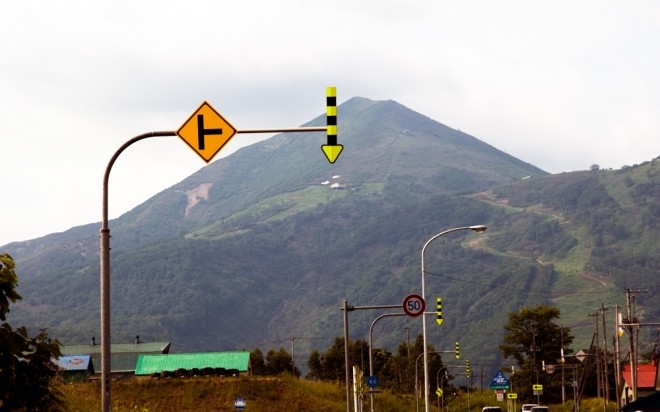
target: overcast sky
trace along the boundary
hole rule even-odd
[[[205,99],[238,129],[296,127],[325,112],[325,86],[336,86],[339,104],[356,95],[376,100],[391,99],[444,124],[457,128],[552,174],[587,169],[593,164],[616,169],[660,156],[660,2],[653,0],[627,1],[589,0],[518,1],[358,0],[124,1],[30,1],[0,1],[0,97],[1,157],[0,244],[31,239],[101,219],[102,177],[111,155],[127,140],[144,132],[177,129]],[[110,218],[115,218],[205,166],[203,161],[177,137],[161,137],[141,141],[124,152],[113,167],[110,182]],[[221,153],[222,157],[254,141],[255,135],[237,135]]]

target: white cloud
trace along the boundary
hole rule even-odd
[[[206,0],[175,2],[108,0],[92,2],[65,0],[57,2],[4,2],[0,4],[0,122],[3,131],[0,170],[3,183],[3,215],[0,244],[28,239],[100,219],[101,180],[106,164],[116,149],[132,136],[154,130],[175,130],[204,99],[210,102],[237,128],[292,127],[323,113],[324,86],[336,85],[340,102],[354,96],[397,101],[440,122],[462,130],[550,172],[585,170],[594,162],[605,168],[636,164],[660,155],[659,113],[660,31],[660,3],[647,1],[630,3],[590,0],[578,2],[476,1],[449,2],[376,0],[319,2],[301,0],[221,2]],[[112,173],[110,215],[114,218],[204,166],[193,153],[187,153],[176,138],[137,143],[122,155]],[[250,140],[239,135],[221,152],[225,155]]]

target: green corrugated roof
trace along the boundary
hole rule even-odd
[[[236,369],[242,372],[248,371],[250,353],[245,351],[235,352],[188,353],[185,354],[145,355],[139,356],[135,370],[135,375],[148,375],[163,371],[174,371],[178,369],[184,369],[189,370],[195,368],[203,369],[208,367],[215,368]]]

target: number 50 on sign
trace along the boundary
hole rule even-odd
[[[414,317],[420,316],[424,313],[425,307],[425,302],[423,298],[419,295],[413,294],[414,295],[409,295],[404,299],[402,307],[404,312],[409,316]]]

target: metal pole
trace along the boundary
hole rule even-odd
[[[373,332],[373,328],[377,322],[381,319],[385,317],[396,316],[406,316],[406,313],[386,313],[388,314],[383,314],[377,317],[372,323],[369,330],[369,375],[370,377],[374,375],[373,364],[373,338],[372,340]],[[374,396],[372,392],[370,395],[370,411],[374,412]]]
[[[111,363],[110,306],[110,230],[108,224],[108,188],[109,178],[112,167],[119,156],[124,150],[134,143],[147,138],[159,136],[176,136],[176,132],[172,131],[159,131],[155,132],[149,132],[135,137],[129,140],[120,147],[114,154],[110,160],[106,168],[103,181],[102,212],[102,223],[100,231],[100,284],[101,290],[100,294],[101,304],[101,342],[102,350],[101,354],[102,380],[102,412],[109,412],[111,403]]]
[[[448,376],[447,374],[448,372],[445,367],[445,373],[442,377],[440,381],[441,382],[440,387],[443,392],[443,393],[441,397],[441,404],[442,408],[440,409],[444,410],[444,379],[449,377]]]
[[[102,225],[100,231],[100,276],[101,290],[100,294],[101,306],[101,340],[102,394],[102,412],[110,412],[111,390],[110,375],[111,371],[110,324],[110,230],[108,226],[108,186],[109,176],[113,165],[121,153],[133,143],[147,138],[161,136],[177,136],[176,131],[157,131],[142,134],[131,139],[122,145],[113,155],[106,168],[103,181],[102,216]],[[308,132],[327,131],[327,127],[300,127],[296,128],[276,129],[260,129],[236,131],[236,133],[271,133],[294,132]],[[348,378],[350,372],[346,372]]]
[[[577,412],[579,411],[579,405],[577,401],[577,365],[573,365],[573,382],[572,380],[573,395],[574,411]]]
[[[419,355],[418,355],[415,361],[415,388],[416,408],[416,412],[420,411],[419,410],[419,397],[418,380],[419,382],[418,375],[418,366],[417,368],[418,360],[425,354],[423,353]]]
[[[424,253],[429,244],[437,238],[449,233],[462,230],[472,230],[478,232],[483,232],[488,228],[483,225],[476,225],[474,226],[460,227],[446,230],[435,235],[428,240],[424,245],[421,252],[422,297],[426,303],[425,286],[425,274]],[[422,320],[423,344],[424,379],[425,412],[430,412],[429,397],[429,377],[428,364],[427,343],[426,320],[426,313],[422,313]]]
[[[348,340],[348,311],[358,310],[373,309],[402,308],[402,305],[383,305],[361,306],[348,306],[347,301],[343,300],[343,306],[339,309],[344,311],[344,330],[345,352],[346,385],[347,407],[347,412],[350,412],[350,382]],[[369,344],[371,349],[371,341]],[[404,315],[404,313],[400,315]]]
[[[637,400],[637,387],[636,358],[637,354],[636,354],[634,342],[635,342],[634,330],[633,323],[637,321],[633,319],[631,305],[631,295],[632,291],[629,289],[626,290],[627,310],[627,323],[631,325],[628,328],[629,332],[630,358],[631,382],[632,386],[632,397],[631,401]],[[628,403],[630,400],[627,400]]]
[[[620,370],[620,337],[623,332],[620,326],[619,321],[621,315],[619,311],[619,305],[615,305],[615,334],[613,339],[614,353],[614,359],[613,363],[614,365],[615,387],[615,397],[617,406],[617,410],[623,406],[621,400],[621,394],[619,390],[620,386],[621,373]]]
[[[249,129],[237,131],[236,133],[248,134],[269,133],[280,133],[303,132],[318,132],[323,131],[323,132],[327,131],[327,127],[298,127],[296,128],[284,128],[262,129]]]
[[[606,308],[603,302],[601,302],[602,314],[602,326],[603,344],[604,364],[603,362],[604,370],[603,368],[604,382],[604,403],[603,408],[604,412],[606,412],[606,408],[609,401],[609,394],[608,371],[608,365],[607,344],[606,327],[605,314]]]
[[[344,340],[345,346],[344,350],[345,354],[345,369],[346,391],[346,400],[347,412],[351,412],[350,409],[350,371],[349,360],[348,341],[349,337],[348,322],[348,307],[347,300],[343,300],[344,324]]]
[[[532,351],[533,355],[533,368],[535,376],[535,380],[537,385],[539,384],[538,373],[538,371],[536,361],[536,354],[539,350],[538,346],[537,346],[535,341],[536,331],[534,330],[532,334],[533,334],[533,338],[532,347],[529,349]],[[537,392],[537,404],[541,405],[540,400],[540,395],[538,391]]]
[[[560,354],[561,354],[560,362],[562,366],[561,370],[562,374],[561,382],[562,388],[561,394],[562,400],[562,405],[566,404],[565,403],[565,370],[564,365],[565,361],[563,343],[563,324],[561,324],[560,334],[561,344]]]

